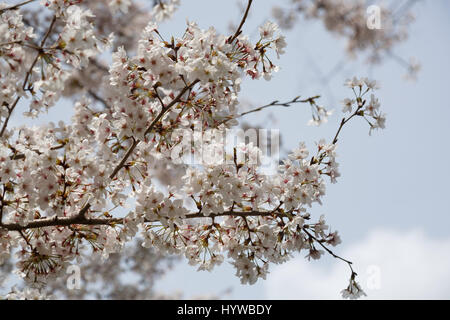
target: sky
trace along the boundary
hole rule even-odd
[[[276,100],[287,101],[298,95],[306,97],[322,94],[322,104],[335,111],[328,123],[318,127],[306,126],[311,111],[302,104],[289,108],[272,109],[248,116],[247,123],[255,126],[267,124],[267,119],[271,118],[270,129],[280,129],[284,150],[294,149],[300,141],[306,141],[311,148],[320,138],[330,139],[336,131],[342,116],[340,101],[351,96],[351,91],[343,86],[345,79],[355,76],[368,76],[379,81],[381,88],[377,93],[383,111],[387,113],[387,129],[368,135],[368,125],[362,121],[354,121],[344,128],[338,147],[341,176],[335,185],[329,184],[322,206],[315,205],[310,211],[314,218],[324,214],[329,224],[341,234],[343,243],[334,251],[352,261],[369,299],[450,299],[450,212],[448,183],[450,179],[450,100],[448,96],[450,65],[450,2],[445,0],[421,0],[412,8],[417,20],[411,26],[408,40],[393,50],[395,54],[406,59],[414,56],[421,64],[422,68],[415,83],[404,79],[405,69],[394,59],[386,58],[381,65],[372,68],[363,59],[353,60],[346,55],[344,41],[326,32],[321,23],[300,21],[296,28],[286,33],[288,45],[286,52],[277,63],[282,68],[271,81],[244,81],[240,100],[252,103],[255,107]],[[266,280],[260,280],[254,285],[241,285],[232,267],[226,262],[212,272],[199,272],[182,260],[157,283],[157,290],[167,293],[182,291],[185,298],[214,295],[230,299],[340,299],[339,292],[347,285],[349,273],[346,265],[330,257],[312,262],[307,261],[302,253],[283,265],[273,266]],[[229,23],[238,23],[241,15],[237,4],[245,1],[196,0],[192,1],[182,0],[180,8],[172,20],[159,26],[163,35],[182,35],[187,20],[196,22],[204,29],[213,26],[220,32],[229,34]],[[263,0],[254,2],[243,32],[257,38],[258,26],[270,17],[271,7],[288,1]],[[66,109],[54,107],[50,111],[50,119],[71,119]],[[341,62],[340,71],[329,77],[325,76]],[[12,124],[19,124],[20,112],[12,118]]]
[[[368,76],[380,82],[381,88],[377,93],[387,117],[387,129],[368,135],[367,123],[355,121],[344,129],[338,147],[341,176],[335,185],[329,184],[323,206],[314,206],[310,212],[315,217],[325,214],[329,224],[340,232],[343,242],[335,252],[353,261],[369,299],[450,299],[450,211],[448,201],[450,170],[449,162],[450,152],[450,107],[447,76],[450,72],[450,2],[443,0],[422,0],[413,7],[416,20],[411,26],[408,40],[393,50],[395,54],[406,59],[414,56],[422,66],[416,82],[404,80],[405,68],[392,58],[386,58],[382,64],[372,68],[362,59],[352,60],[345,53],[345,42],[326,32],[321,23],[301,21],[295,29],[286,33],[288,45],[286,52],[278,62],[281,68],[272,81],[246,81],[243,86],[241,99],[250,101],[256,106],[276,100],[286,101],[298,95],[306,97],[321,94],[323,98],[322,103],[335,111],[328,123],[318,128],[305,126],[311,112],[303,106],[264,111],[246,119],[249,124],[263,124],[268,117],[274,117],[271,128],[280,129],[284,149],[294,149],[300,141],[306,141],[310,146],[321,138],[332,138],[342,116],[339,102],[351,94],[343,85],[344,79],[355,76]],[[302,253],[283,265],[272,267],[267,279],[252,286],[241,285],[231,266],[226,263],[212,272],[199,272],[182,261],[157,284],[158,289],[167,292],[182,290],[186,298],[206,294],[214,294],[231,299],[340,299],[339,293],[347,284],[349,274],[347,265],[330,257],[312,262],[307,261]],[[239,22],[239,8],[234,1],[184,1],[173,21],[161,26],[163,32],[179,34],[187,19],[195,21],[203,28],[213,26],[222,32],[227,32],[230,22]],[[243,31],[255,37],[259,25],[270,17],[271,7],[281,1],[255,1]],[[343,66],[326,84],[321,80],[341,61]]]

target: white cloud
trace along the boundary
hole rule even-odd
[[[442,239],[436,239],[429,237],[419,230],[408,231],[382,230],[377,230],[370,233],[368,237],[361,242],[344,247],[337,247],[335,252],[354,262],[360,283],[370,299],[450,299],[450,238]],[[309,262],[302,257],[297,257],[291,261],[274,268],[265,283],[266,299],[340,299],[340,291],[348,284],[349,270],[345,263],[335,260],[328,264],[320,261],[314,262]]]

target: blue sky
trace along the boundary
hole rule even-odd
[[[262,124],[270,113],[278,120],[272,127],[281,130],[284,148],[293,149],[301,140],[311,144],[321,138],[330,139],[337,129],[341,115],[339,101],[352,95],[342,84],[347,77],[369,75],[380,82],[381,88],[377,94],[388,117],[386,130],[376,132],[369,138],[367,124],[357,120],[344,129],[338,148],[342,176],[335,185],[329,185],[324,205],[312,207],[311,213],[316,216],[325,214],[330,225],[341,232],[343,242],[335,252],[353,254],[357,257],[348,256],[360,272],[363,286],[372,265],[380,268],[381,288],[367,290],[370,298],[450,298],[450,267],[429,276],[432,261],[443,263],[450,260],[450,208],[448,204],[450,115],[447,76],[450,72],[450,18],[450,4],[447,0],[420,1],[413,9],[416,19],[410,30],[409,40],[394,49],[396,54],[407,59],[414,57],[420,61],[422,68],[416,82],[404,81],[405,69],[391,58],[385,59],[383,64],[372,68],[360,60],[352,61],[345,54],[343,41],[327,33],[320,23],[302,22],[293,30],[286,33],[288,43],[287,52],[278,62],[282,68],[272,81],[248,81],[243,84],[242,97],[258,106],[277,99],[288,100],[297,95],[310,96],[321,93],[323,104],[336,111],[328,123],[318,128],[305,125],[310,116],[309,109],[304,106],[265,111],[248,118],[249,123]],[[229,265],[225,264],[211,273],[198,272],[182,263],[157,284],[159,289],[168,292],[180,289],[188,296],[205,293],[219,293],[228,288],[233,288],[227,298],[338,298],[338,292],[345,284],[349,272],[338,261],[328,258],[310,264],[301,256],[284,266],[274,268],[268,279],[253,286],[242,286]],[[197,22],[203,28],[213,26],[222,32],[227,32],[230,21],[238,22],[240,12],[233,1],[184,1],[173,22],[162,25],[163,32],[180,34],[186,18]],[[246,33],[256,36],[257,26],[270,16],[270,8],[280,1],[256,1],[244,29]],[[345,61],[341,71],[334,75],[326,86],[320,79],[322,74],[328,74],[339,61]],[[360,253],[366,251],[373,252],[365,256]],[[410,281],[412,277],[426,279]],[[332,281],[337,285],[323,285]]]

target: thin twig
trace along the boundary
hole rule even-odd
[[[331,250],[322,243],[322,241],[321,241],[314,236],[304,227],[302,229],[309,237],[315,241],[324,249],[331,255],[335,258],[345,262],[347,263],[352,273],[352,275],[355,274],[356,276],[356,272],[354,272],[352,265],[353,263],[350,261],[337,255]]]
[[[11,116],[19,101],[22,96],[18,96],[14,101],[12,106],[8,106],[8,115],[7,115],[4,123],[0,132],[0,137],[2,137],[6,129]],[[37,54],[25,76],[22,86],[23,91],[27,85],[29,79],[30,79],[33,69],[40,57],[42,53],[40,49],[39,49]],[[45,42],[49,36],[56,21],[56,14],[53,18],[49,27],[41,42],[40,47],[44,46]]]
[[[248,3],[248,4],[243,17],[235,33],[231,39],[230,42],[231,43],[241,34],[242,30],[242,28],[248,16],[249,11],[253,0],[249,0]]]
[[[274,106],[289,107],[293,104],[300,103],[311,103],[316,99],[320,98],[320,96],[318,95],[316,96],[301,100],[299,100],[300,96],[298,96],[291,100],[287,102],[280,102],[276,100],[266,105],[244,112],[240,114],[236,117],[234,118],[238,118],[246,115],[252,113],[257,112],[270,107]]]
[[[358,115],[360,110],[362,109],[363,105],[362,105],[357,108],[357,109],[352,115],[347,118],[343,118],[333,139],[332,144],[336,144],[338,140],[339,134],[340,134],[342,129],[347,122],[348,122],[354,117]]]

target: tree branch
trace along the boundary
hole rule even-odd
[[[18,96],[15,100],[12,106],[8,106],[8,114],[7,116],[0,132],[0,138],[2,137],[6,129],[11,116],[20,99],[23,96]],[[26,74],[25,77],[24,81],[22,85],[22,89],[25,90],[25,88],[32,73],[34,67],[41,56],[42,52],[39,48],[36,56]],[[54,25],[56,21],[56,15],[53,17],[49,27],[41,42],[40,47],[43,47],[52,30]]]
[[[307,228],[303,227],[302,230],[312,239],[316,242],[333,257],[347,263],[352,273],[352,276],[357,274],[354,271],[352,265],[353,263],[350,261],[337,255],[331,250],[326,246],[318,239],[309,232]]]
[[[248,3],[248,4],[243,17],[235,33],[231,39],[230,42],[231,43],[241,34],[242,30],[242,28],[248,16],[249,11],[253,0],[249,0]]]
[[[289,107],[293,104],[300,103],[313,103],[316,99],[320,98],[320,95],[316,96],[301,100],[299,100],[300,96],[298,96],[291,100],[287,102],[280,102],[277,100],[263,106],[244,112],[240,114],[235,118],[238,118],[244,116],[251,113],[257,112],[270,107],[274,106]]]
[[[73,217],[62,217],[46,218],[33,221],[23,225],[16,223],[0,224],[0,228],[2,228],[11,231],[19,231],[29,229],[56,226],[63,227],[73,225],[105,225],[124,224],[124,218],[87,218],[84,216],[78,215]],[[210,218],[226,216],[237,216],[241,217],[260,216],[273,216],[277,214],[273,210],[268,212],[258,211],[239,212],[233,211],[228,211],[221,213],[211,214],[207,217],[201,213],[194,213],[186,215],[185,219],[204,218]],[[155,222],[158,220],[145,220],[145,223],[150,223]]]
[[[12,6],[1,9],[0,10],[0,14],[4,13],[5,11],[18,9],[18,8],[27,4],[36,1],[34,0],[28,0],[23,2]]]

